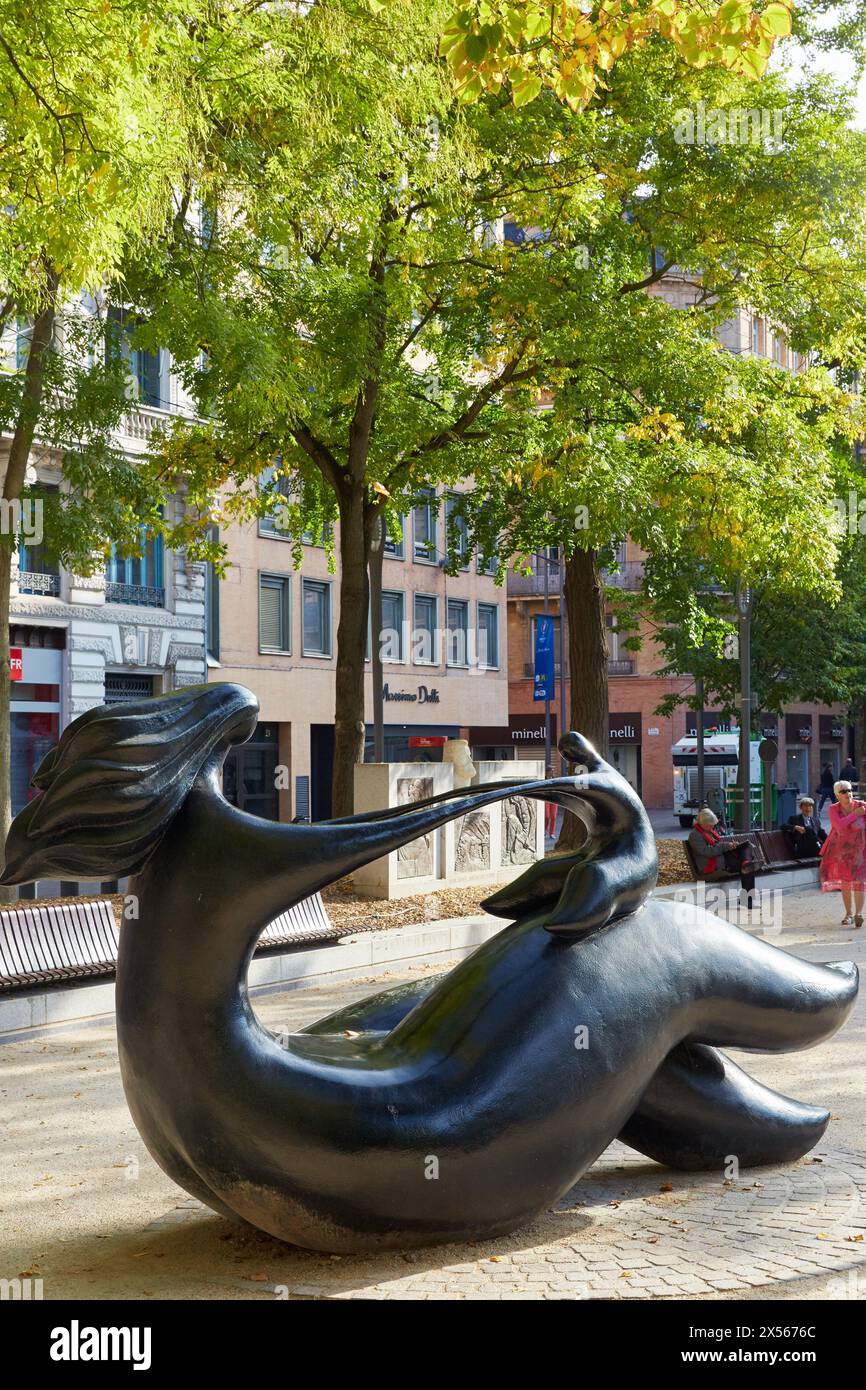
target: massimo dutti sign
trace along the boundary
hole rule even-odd
[[[420,685],[413,691],[396,691],[391,689],[387,682],[383,687],[383,701],[388,702],[401,702],[425,704],[437,704],[441,701],[438,689]]]

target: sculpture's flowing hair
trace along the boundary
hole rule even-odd
[[[6,845],[6,868],[0,883],[12,884],[53,877],[76,879],[118,878],[140,871],[187,796],[198,773],[216,749],[244,742],[254,730],[259,704],[248,689],[225,683],[190,687],[168,695],[127,704],[97,707],[74,720],[40,764],[32,782],[41,792],[14,820]]]

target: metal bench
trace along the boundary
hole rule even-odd
[[[820,858],[816,856],[799,858],[794,855],[788,836],[782,828],[776,830],[758,832],[758,838],[763,852],[771,871],[778,871],[806,867],[814,867],[820,864]]]
[[[110,976],[115,974],[119,934],[111,902],[105,898],[58,905],[31,903],[0,911],[0,994]],[[315,894],[279,916],[263,930],[255,955],[325,944],[362,930],[356,927],[335,928],[328,916],[320,894]]]

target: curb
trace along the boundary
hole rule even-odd
[[[816,866],[806,868],[780,871],[776,873],[756,875],[756,888],[762,891],[766,890],[787,892],[819,885],[819,870]],[[732,891],[739,893],[740,889],[736,878],[706,882],[691,880],[676,884],[663,886],[654,890],[653,897],[665,899],[675,898],[680,901],[686,901],[694,897],[701,888],[705,892],[721,889],[726,893]]]
[[[504,928],[504,920],[483,914],[474,917],[449,919],[421,925],[363,932],[324,946],[258,957],[251,962],[248,978],[251,996],[265,995],[332,980],[352,981],[381,971],[385,966],[403,969],[412,966],[446,964],[467,954]],[[104,1019],[114,1012],[114,980],[92,984],[84,983],[18,993],[0,999],[0,1044],[37,1029]]]

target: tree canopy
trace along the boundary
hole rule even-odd
[[[659,38],[668,40],[682,60],[696,68],[718,65],[740,75],[757,78],[764,74],[776,39],[792,32],[792,0],[724,0],[718,5],[707,0],[607,0],[592,6],[581,0],[465,0],[455,10],[442,36],[442,50],[452,68],[460,98],[471,102],[485,92],[499,93],[506,86],[517,107],[535,100],[546,87],[575,111],[583,108],[607,87],[606,76],[626,53]]]

